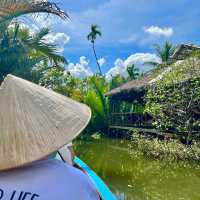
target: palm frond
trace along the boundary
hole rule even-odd
[[[39,30],[40,31],[34,34],[32,39],[35,41],[40,41],[41,40],[50,33],[50,32],[49,28],[43,28]]]
[[[101,38],[102,34],[99,30],[96,30],[97,31],[95,32],[97,36],[98,34]]]
[[[49,57],[49,59],[55,63],[57,65],[59,63],[67,63],[67,60],[62,56],[58,54],[56,46],[52,44],[48,44],[44,42],[40,41],[36,41],[28,40],[27,42],[26,40],[26,45],[31,49],[33,49],[40,52]]]
[[[104,94],[105,94],[106,91],[102,91],[106,88],[104,86],[105,82],[104,78],[100,77],[95,77],[95,76],[90,79],[90,80],[94,90],[101,101],[103,106],[104,112],[106,114],[108,110],[107,107],[106,99]]]
[[[68,14],[63,11],[58,7],[56,3],[53,3],[48,1],[40,0],[42,1],[28,0],[0,0],[0,23],[1,23],[12,20],[14,18],[18,17],[22,15],[33,13],[45,13],[57,15],[63,19],[65,19],[69,18]]]
[[[43,29],[39,32],[31,35],[29,29],[19,27],[17,23],[15,26],[10,28],[4,32],[0,41],[0,82],[7,74],[11,73],[22,74],[26,75],[30,74],[31,70],[36,64],[40,64],[41,61],[50,63],[54,66],[58,66],[58,64],[62,64],[67,63],[66,59],[58,53],[56,46],[52,44],[48,44],[48,41],[44,40],[44,38],[48,33],[48,29]]]
[[[157,45],[159,44],[154,44],[154,46],[157,56],[161,59],[163,63],[167,63],[172,55],[174,53],[175,49],[171,43],[167,41],[166,41],[163,46]]]
[[[56,45],[52,44],[48,44],[48,42],[43,38],[49,34],[49,29],[47,28],[43,28],[38,32],[32,35],[26,33],[26,29],[22,30],[20,30],[21,37],[20,38],[23,43],[23,45],[27,47],[28,49],[32,49],[36,51],[38,51],[44,55],[45,55],[53,62],[57,65],[59,63],[67,63],[67,60],[63,57],[65,56],[61,56],[58,51]],[[24,31],[25,33],[23,33]]]
[[[93,43],[94,43],[97,38],[98,34],[101,38],[102,34],[100,30],[100,27],[98,25],[94,24],[92,24],[91,27],[91,32],[87,35],[87,39]]]
[[[92,42],[94,42],[95,38],[94,34],[92,32],[87,35],[87,39]]]

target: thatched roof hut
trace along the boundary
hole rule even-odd
[[[151,81],[151,77],[149,75],[145,75],[139,79],[131,81],[119,87],[112,90],[105,95],[115,100],[127,101],[131,101],[136,100],[141,101],[141,97],[143,97],[145,93],[146,89],[149,84],[149,81]]]
[[[133,80],[118,87],[106,93],[106,96],[113,99],[113,100],[122,101],[132,102],[134,101],[143,102],[143,98],[145,94],[148,87],[152,84],[158,79],[160,79],[169,68],[168,67],[162,68],[162,67],[158,69],[155,69],[145,74],[138,79],[134,80]]]
[[[162,78],[162,77],[167,71],[171,69],[171,67],[164,67],[160,66],[160,68],[154,69],[150,71],[143,76],[136,80],[133,80],[120,86],[120,87],[113,89],[105,95],[114,100],[125,101],[132,102],[134,101],[143,102],[143,98],[146,92],[147,88],[157,80]],[[183,60],[190,56],[195,51],[200,51],[200,46],[189,44],[182,44],[177,47],[177,48],[171,58],[170,63],[173,63],[180,60]]]

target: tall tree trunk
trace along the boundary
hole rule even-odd
[[[92,46],[93,50],[96,61],[99,71],[99,73],[102,77],[102,73],[101,69],[97,56],[95,49],[94,43],[93,41]]]

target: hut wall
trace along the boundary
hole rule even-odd
[[[109,126],[131,127],[148,128],[152,127],[152,117],[149,115],[143,112],[144,110],[144,105],[135,102],[131,103],[125,102],[112,100],[111,107],[110,120],[109,124],[111,125]]]

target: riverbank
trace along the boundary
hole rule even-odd
[[[166,140],[150,139],[140,138],[136,138],[131,141],[130,149],[131,147],[135,152],[135,148],[145,156],[155,159],[163,159],[173,161],[185,161],[200,164],[200,143],[195,143],[189,146],[187,146],[175,140],[165,141]]]
[[[182,161],[190,163],[195,163],[199,165],[200,165],[200,143],[196,142],[188,146],[183,144],[177,140],[171,140],[173,139],[167,140],[160,140],[157,138],[152,138],[144,137],[137,135],[137,137],[132,135],[132,137],[127,137],[124,139],[121,138],[121,140],[126,140],[129,145],[130,151],[131,152],[135,154],[141,154],[149,158],[162,160],[173,161]],[[94,133],[96,134],[92,134],[91,138],[98,140],[99,139],[106,137],[106,136],[100,133]],[[114,138],[114,140],[118,140],[118,138]]]

